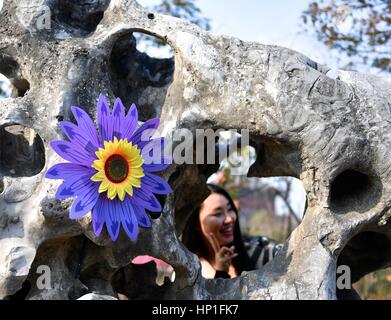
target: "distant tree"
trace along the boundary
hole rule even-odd
[[[306,32],[314,31],[318,39],[329,47],[347,55],[350,59],[350,67],[359,64],[363,66],[376,68],[380,71],[391,73],[391,0],[320,0],[315,2],[310,3],[308,9],[303,12],[302,17],[304,23],[303,28]]]
[[[196,0],[164,0],[159,4],[148,8],[150,11],[185,19],[197,25],[203,29],[209,31],[210,29],[210,19],[203,16],[201,10],[196,4]],[[159,47],[165,45],[163,41],[155,38],[151,38],[143,35],[136,37],[138,41],[146,41],[148,46],[157,46]],[[139,2],[142,4],[142,1]]]
[[[176,17],[185,19],[193,23],[206,30],[210,30],[210,20],[202,16],[200,8],[196,4],[196,0],[163,0],[161,3],[151,8],[153,11],[164,14],[169,15]]]

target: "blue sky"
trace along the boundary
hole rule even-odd
[[[277,1],[253,0],[231,1],[215,0],[211,1],[207,0],[198,0],[199,5],[205,15],[211,18],[212,31],[218,33],[222,33],[234,36],[247,41],[257,41],[265,43],[279,43],[290,44],[296,36],[295,33],[298,29],[298,24],[300,15],[303,9],[307,7],[308,0],[283,0]]]

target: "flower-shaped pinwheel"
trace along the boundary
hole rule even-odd
[[[138,116],[137,107],[133,104],[126,115],[124,107],[119,97],[116,101],[112,113],[105,98],[100,95],[97,109],[99,136],[92,120],[85,111],[77,107],[72,107],[72,112],[78,125],[65,121],[59,123],[68,140],[53,141],[49,143],[56,153],[69,162],[56,164],[47,171],[46,178],[64,180],[55,194],[58,200],[75,197],[70,210],[70,219],[79,219],[91,211],[94,234],[99,236],[105,223],[111,239],[117,240],[121,224],[130,239],[136,240],[139,230],[138,225],[145,227],[151,227],[151,223],[145,209],[151,212],[161,212],[162,208],[153,193],[160,194],[167,194],[173,191],[165,180],[151,173],[163,170],[170,164],[171,158],[163,156],[164,138],[151,139],[159,124],[159,119],[152,119],[147,121],[137,130]],[[155,151],[152,161],[144,161],[151,158],[151,153],[158,148],[158,158]]]
[[[163,261],[157,258],[150,256],[146,255],[144,256],[138,256],[131,261],[132,264],[139,265],[143,265],[148,263],[152,261],[155,263],[156,269],[156,273],[155,283],[159,286],[163,286],[165,281],[165,278],[168,277],[171,282],[174,282],[176,276],[174,268],[170,265]]]

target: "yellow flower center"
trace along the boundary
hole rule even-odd
[[[140,150],[125,139],[118,140],[115,136],[113,141],[104,141],[104,148],[100,148],[96,153],[98,159],[94,161],[92,167],[99,171],[90,179],[95,182],[101,182],[99,189],[99,193],[108,192],[108,198],[113,200],[117,195],[122,202],[125,198],[126,194],[133,195],[133,187],[141,188],[141,178],[144,177],[144,172],[142,167],[143,161]]]

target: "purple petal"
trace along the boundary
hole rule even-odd
[[[160,118],[154,118],[156,119],[151,119],[145,122],[135,133],[131,140],[134,145],[139,145],[141,141],[142,142],[149,142],[149,141],[152,136],[156,131],[158,127],[160,122]]]
[[[135,241],[137,238],[139,231],[138,226],[138,222],[132,206],[129,201],[124,200],[121,204],[122,209],[121,212],[121,219],[122,225],[126,233],[129,237],[131,240]]]
[[[98,146],[94,145],[95,142],[90,141],[88,136],[84,130],[74,124],[70,122],[64,121],[60,122],[60,124],[61,129],[76,147],[77,144],[78,149],[79,149],[83,150],[86,154],[92,158],[96,158],[95,152],[98,150]]]
[[[97,202],[94,208],[93,207],[92,218],[93,228],[94,232],[97,237],[99,236],[102,230],[105,223],[105,216],[104,211],[102,208],[102,197],[106,197],[102,193],[99,197]]]
[[[55,195],[55,198],[59,200],[67,199],[68,198],[75,197],[76,195],[75,191],[73,190],[72,189],[68,182],[63,182],[58,188]]]
[[[141,180],[141,188],[143,189],[147,189],[151,192],[158,194],[167,194],[172,192],[172,190],[169,184],[162,178],[158,176],[148,173],[146,173],[144,177]]]
[[[117,238],[119,234],[121,222],[120,217],[121,212],[120,211],[121,209],[119,205],[119,200],[117,199],[111,200],[107,198],[103,198],[103,204],[102,209],[104,213],[106,224],[107,229],[112,240],[115,241]]]
[[[61,121],[59,124],[63,132],[68,138],[71,141],[78,137],[78,133],[76,133],[76,128],[78,128],[76,125],[71,122],[67,121]]]
[[[84,133],[84,135],[89,142],[93,145],[94,149],[96,149],[99,147],[100,143],[99,137],[96,129],[94,124],[92,120],[89,116],[83,109],[73,106],[71,109],[74,116],[78,124],[80,131]]]
[[[133,207],[137,220],[139,224],[140,225],[145,228],[150,228],[151,226],[151,222],[147,214],[146,213],[144,208],[140,206],[134,205]]]
[[[135,104],[132,104],[132,105],[129,110],[121,125],[121,127],[122,137],[128,139],[128,141],[130,141],[135,130],[137,126],[138,120],[138,113],[137,108]]]
[[[59,200],[61,200],[69,198],[77,196],[76,195],[76,194],[69,185],[65,182],[63,182],[59,187],[56,192],[55,198]]]
[[[64,159],[76,164],[82,164],[80,165],[90,166],[91,164],[95,159],[91,157],[82,150],[75,145],[70,142],[61,140],[57,141],[54,141],[50,142],[50,145],[55,152]]]
[[[73,219],[77,219],[82,217],[92,210],[96,203],[98,199],[99,195],[98,191],[98,187],[95,183],[95,185],[92,189],[91,187],[87,192],[80,195],[77,198],[73,203],[70,212],[70,218]]]
[[[56,195],[55,194],[56,199],[61,200],[76,196],[80,194],[87,193],[90,189],[95,188],[95,183],[90,180],[91,175],[85,175],[83,176],[76,176],[69,178],[62,183],[57,190]]]
[[[97,108],[98,120],[98,125],[102,140],[105,141],[112,141],[113,137],[112,131],[113,131],[111,118],[109,105],[106,99],[102,94],[101,96],[100,94]]]
[[[89,174],[93,175],[94,171],[94,169],[93,168],[80,165],[71,163],[61,163],[53,166],[47,171],[45,177],[48,179],[63,179],[63,180],[77,176],[88,174]]]
[[[132,198],[130,199],[135,203],[133,204],[142,206],[148,210],[152,212],[161,212],[162,210],[161,205],[160,203],[152,193],[147,190],[144,190],[140,188],[134,188],[134,194]]]
[[[113,136],[118,138],[119,140],[122,139],[121,124],[124,120],[125,116],[125,111],[124,107],[120,98],[117,98],[115,102],[111,120],[112,121],[113,131]]]

